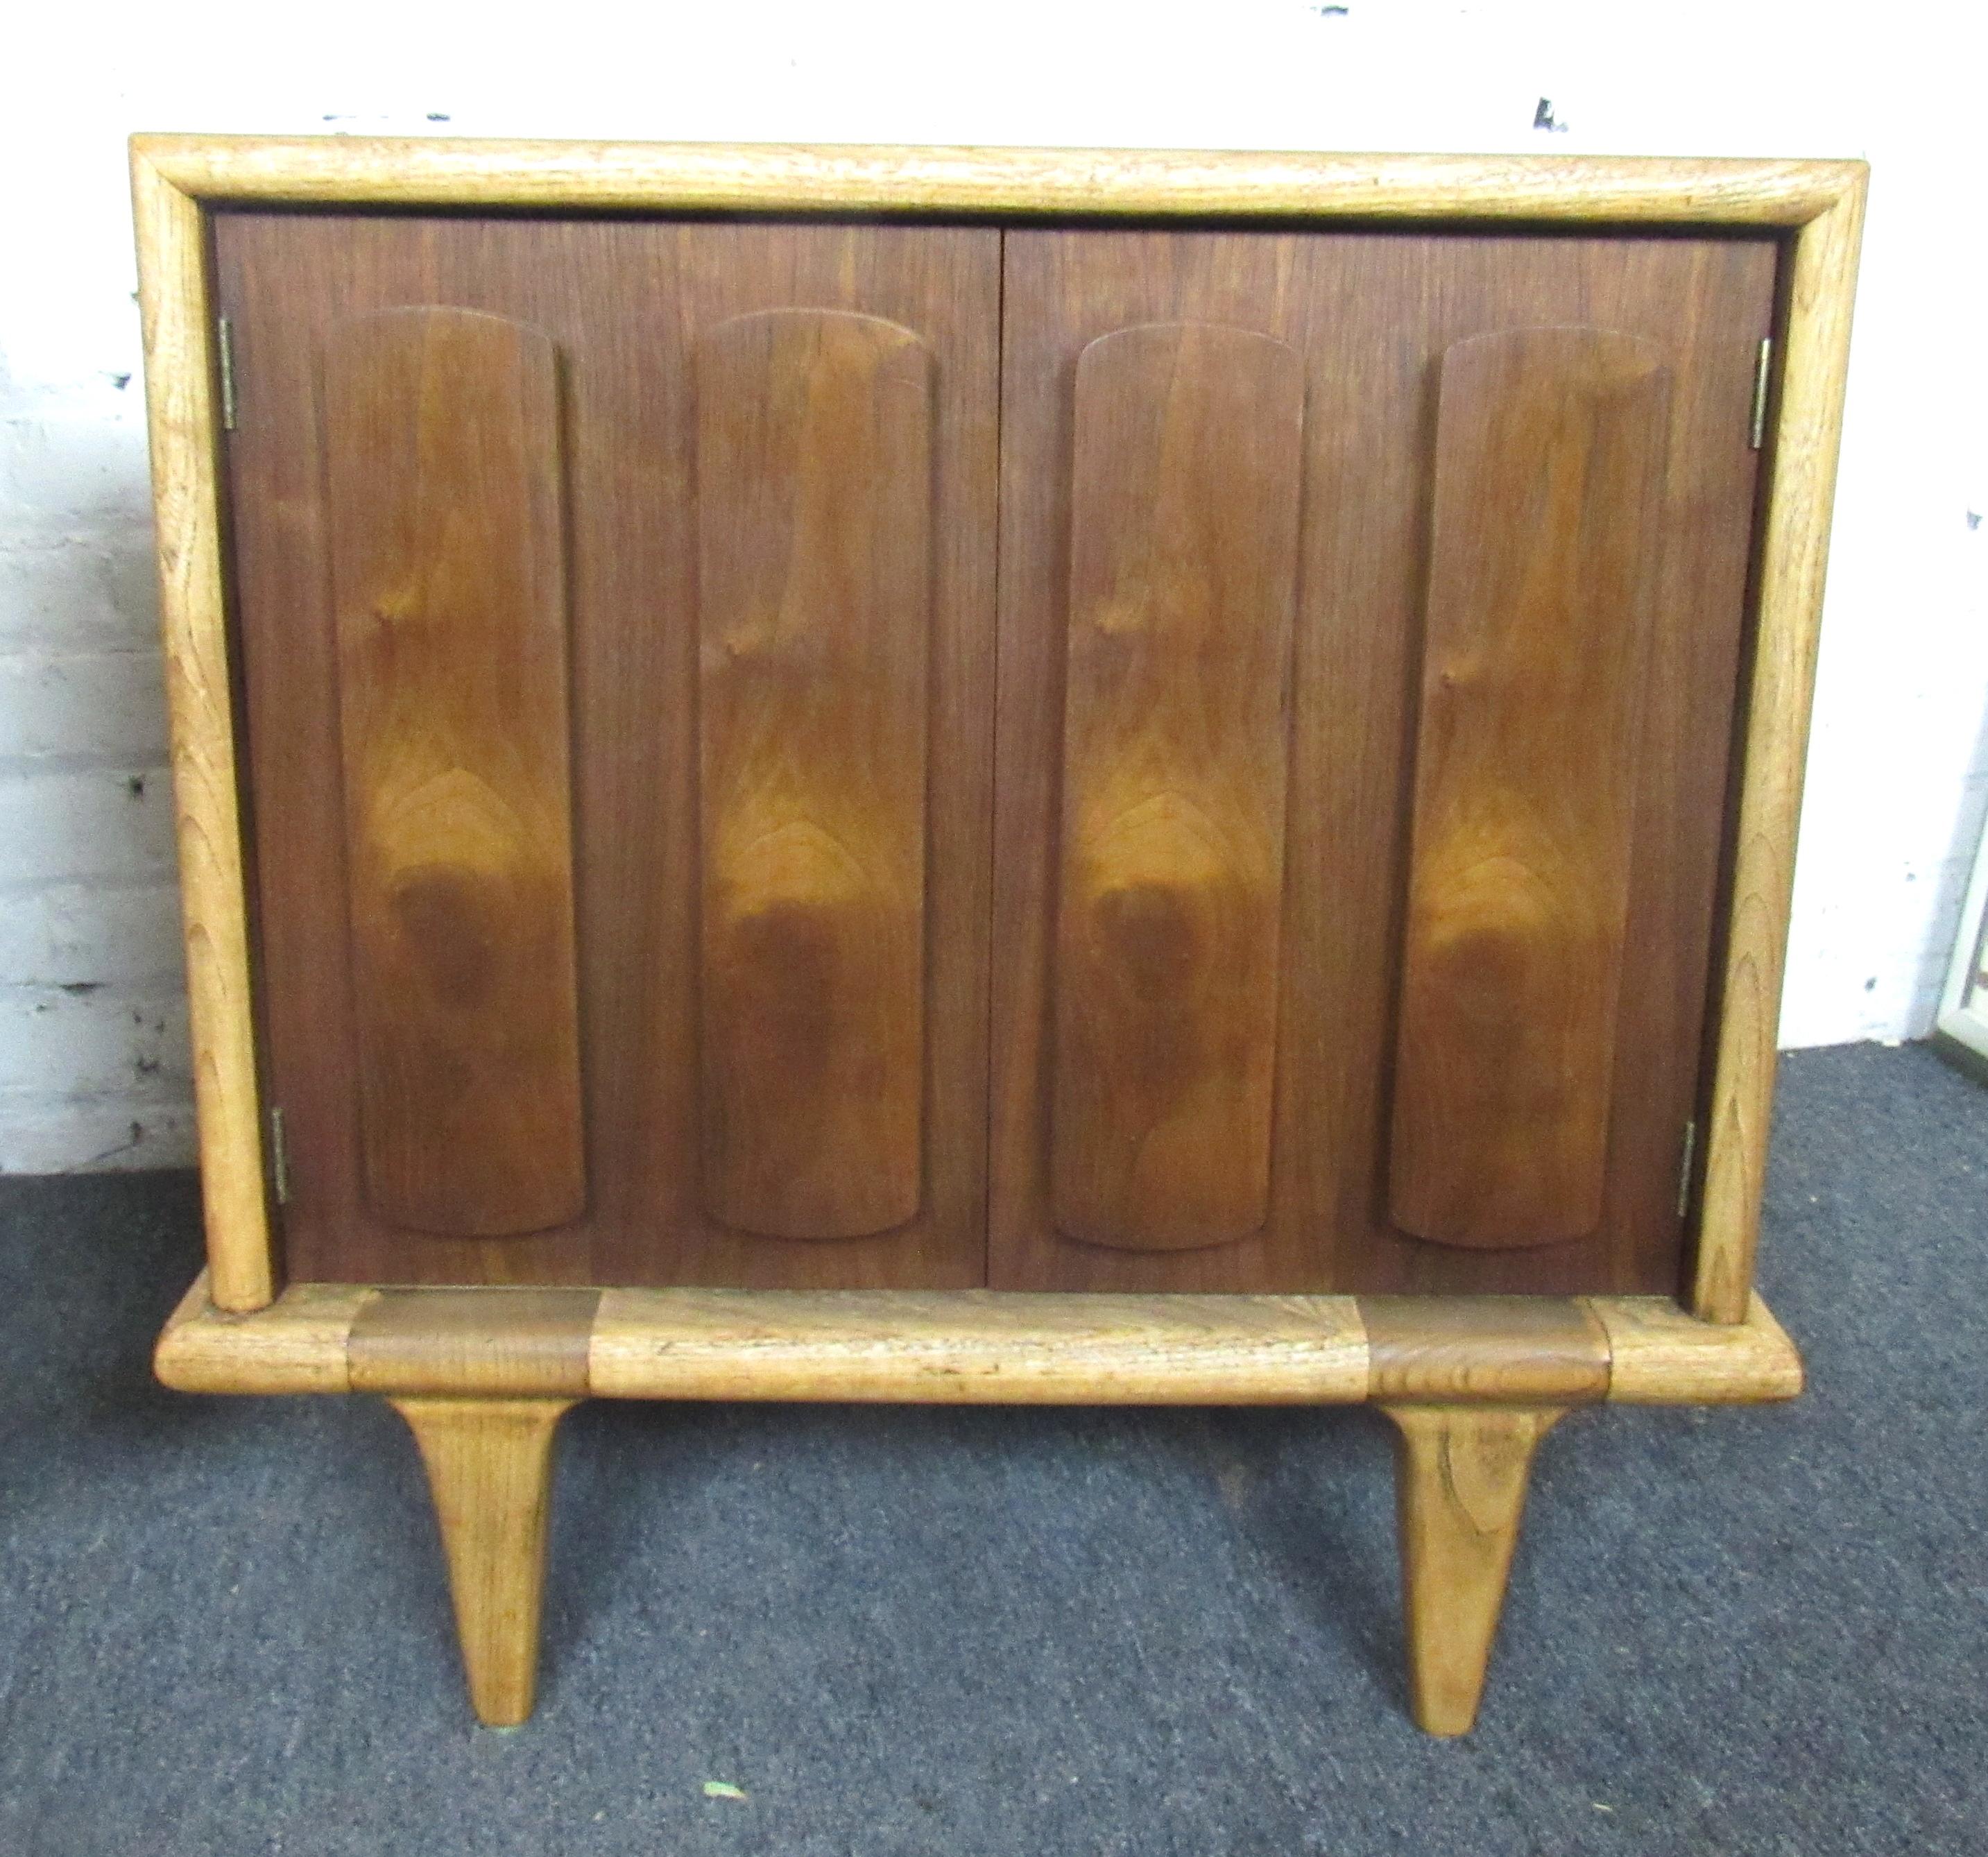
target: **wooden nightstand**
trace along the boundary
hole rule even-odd
[[[413,1425],[435,1490],[477,1710],[493,1722],[529,1713],[553,1430],[580,1397],[1375,1403],[1400,1430],[1404,1562],[1418,1719],[1445,1734],[1472,1721],[1535,1443],[1576,1404],[1788,1398],[1800,1364],[1751,1288],[1798,797],[1865,171],[1858,164],[141,138],[133,148],[210,1263],[160,1344],[161,1376],[194,1390],[377,1392]]]

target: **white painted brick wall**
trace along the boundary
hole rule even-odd
[[[1988,43],[1982,9],[1682,0],[1656,11],[1570,0],[1355,0],[1329,8],[1311,0],[1014,0],[997,9],[765,0],[751,6],[485,4],[473,14],[430,0],[350,0],[336,15],[229,1],[175,13],[113,3],[36,9],[0,36],[0,146],[9,193],[0,232],[0,1169],[182,1161],[191,1150],[140,401],[123,140],[134,128],[1090,144],[1868,155],[1875,172],[1783,1034],[1790,1044],[1913,1035],[1925,1030],[1988,791],[1988,530],[1966,517],[1988,509],[1979,90]],[[1532,127],[1542,96],[1564,131]]]
[[[185,1162],[193,1153],[186,1023],[145,462],[142,394],[129,262],[115,256],[116,217],[108,198],[91,216],[86,263],[65,256],[78,229],[56,213],[29,216],[27,248],[10,250],[0,272],[0,1169],[21,1171]],[[3,148],[21,190],[32,191],[47,165],[20,147]],[[51,205],[76,206],[59,182]]]

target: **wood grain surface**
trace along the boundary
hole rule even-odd
[[[1773,482],[1761,537],[1757,608],[1716,1018],[1716,1044],[1690,1299],[1695,1314],[1724,1323],[1746,1317],[1767,1179],[1780,1010],[1799,821],[1867,181],[1861,167],[1848,174],[1832,205],[1800,232],[1789,269],[1785,345],[1772,444]]]
[[[990,228],[226,212],[215,224],[218,307],[234,320],[239,421],[229,441],[236,596],[257,824],[259,921],[271,1101],[284,1108],[292,1189],[282,1223],[290,1270],[302,1279],[394,1284],[718,1284],[770,1287],[959,1287],[985,1280],[985,1149],[999,233]],[[345,318],[414,306],[483,313],[541,330],[558,351],[564,451],[576,939],[587,1204],[578,1218],[539,1235],[471,1240],[411,1233],[380,1219],[359,1192],[355,998],[338,793],[338,688],[315,356],[322,331]],[[886,1232],[823,1243],[742,1232],[706,1209],[702,1058],[697,352],[711,330],[766,310],[851,313],[911,331],[930,353],[930,586],[926,693],[924,1046],[918,1064],[924,1174],[916,1213]]]
[[[1108,1291],[1674,1294],[1683,1264],[1677,1188],[1685,1125],[1696,1112],[1758,462],[1748,437],[1754,359],[1772,321],[1777,249],[1768,239],[1469,233],[1016,228],[1006,234],[996,886],[990,1280],[996,1287]],[[1258,1229],[1226,1246],[1165,1252],[1079,1242],[1058,1230],[1053,1197],[1057,919],[1073,494],[1075,367],[1089,343],[1120,330],[1183,321],[1249,330],[1285,343],[1303,360],[1306,384],[1267,1213]],[[1584,1236],[1510,1251],[1430,1243],[1390,1216],[1388,1166],[1407,899],[1440,358],[1459,342],[1569,324],[1648,344],[1672,380],[1640,701],[1643,737],[1631,771],[1629,851],[1614,1043],[1604,1081],[1610,1120],[1598,1216]]]
[[[268,1305],[281,1282],[264,1149],[243,795],[245,765],[235,717],[236,664],[230,631],[222,512],[223,468],[208,227],[200,206],[134,147],[131,168],[164,678],[171,757],[175,837],[206,1245],[215,1297],[221,1307],[245,1313]]]
[[[153,1372],[163,1384],[183,1392],[255,1394],[343,1393],[350,1390],[349,1337],[357,1314],[377,1290],[361,1284],[291,1284],[262,1309],[244,1313],[223,1309],[215,1301],[211,1267],[197,1277],[162,1329],[154,1350]]]
[[[535,1703],[556,1431],[570,1400],[427,1398],[395,1399],[392,1402],[414,1435],[432,1493],[470,1696],[477,1717],[488,1727],[514,1727],[529,1719]]]
[[[1302,360],[1286,343],[1246,330],[1190,323],[1122,330],[1091,342],[1077,360],[1057,926],[1054,965],[1052,1193],[1057,1228],[1070,1237],[1134,1250],[1182,1249],[1228,1242],[1256,1230],[1267,1213],[1303,377]]]
[[[1861,162],[1785,159],[807,145],[323,137],[293,137],[145,134],[133,137],[134,155],[173,186],[204,199],[293,204],[685,211],[992,212],[1433,218],[1796,226],[1826,212],[1865,172]]]
[[[1649,615],[1657,586],[1670,383],[1656,343],[1590,327],[1499,332],[1456,344],[1442,357],[1435,447],[1432,528],[1415,764],[1415,799],[1392,1108],[1389,1203],[1395,1223],[1418,1236],[1460,1246],[1526,1246],[1585,1239],[1601,1221],[1605,1188]]]
[[[951,1404],[1162,1403],[1212,1404],[1341,1402],[1365,1396],[1368,1350],[1353,1298],[1090,1296],[993,1291],[837,1293],[778,1297],[751,1292],[629,1290],[604,1295],[593,1339],[591,1387],[597,1396],[890,1401]]]
[[[601,1293],[590,1289],[383,1289],[373,1294],[354,1314],[347,1344],[351,1392],[395,1395],[583,1395],[588,1390],[588,1348]]]
[[[563,1224],[580,1216],[587,1199],[574,938],[565,563],[556,355],[543,333],[510,320],[465,310],[413,308],[341,319],[326,332],[323,350],[325,502],[336,633],[362,1159],[368,1203],[384,1223],[455,1236],[503,1236]]]
[[[1741,1322],[1698,1318],[1668,1297],[1593,1299],[1592,1308],[1607,1337],[1611,1362],[1609,1398],[1613,1402],[1655,1404],[1705,1401],[1765,1402],[1796,1399],[1804,1389],[1804,1372],[1800,1354],[1765,1304],[1755,1294]]]
[[[1455,1403],[1481,1403],[1506,1365],[1554,1361],[1562,1380],[1592,1375],[1592,1329],[1569,1321],[1566,1306],[1547,1302],[1545,1315],[1506,1317],[1506,1298],[1416,1297],[1409,1322],[1381,1311],[1378,1340],[1370,1336],[1360,1299],[1343,1297],[1187,1297],[959,1291],[805,1292],[680,1289],[536,1293],[593,1303],[586,1389],[594,1397],[900,1400],[926,1402],[1354,1403],[1374,1395],[1374,1362],[1422,1363]],[[348,1390],[351,1337],[367,1307],[389,1293],[370,1286],[292,1284],[265,1311],[239,1315],[215,1307],[203,1271],[168,1321],[156,1347],[155,1369],[165,1384],[189,1392],[300,1392]],[[1802,1366],[1794,1345],[1757,1296],[1739,1325],[1699,1321],[1665,1297],[1574,1298],[1602,1334],[1608,1399],[1632,1403],[1751,1403],[1790,1399],[1801,1391]],[[404,1293],[414,1305],[389,1318],[408,1370],[429,1384],[489,1385],[488,1368],[462,1362],[468,1346],[504,1363],[509,1391],[550,1393],[570,1387],[573,1303],[532,1305],[511,1320],[511,1291],[425,1290]],[[493,1299],[482,1308],[453,1307],[468,1296]],[[420,1309],[430,1298],[445,1307],[446,1318]]]
[[[1550,1405],[1463,1409],[1394,1403],[1384,1407],[1398,1433],[1397,1497],[1404,1607],[1413,1713],[1418,1726],[1431,1734],[1449,1737],[1468,1733],[1475,1723],[1503,1602],[1537,1444],[1565,1412]]]
[[[743,1230],[791,1239],[844,1238],[884,1231],[913,1217],[921,1199],[925,982],[925,802],[931,627],[931,353],[913,333],[871,316],[784,310],[732,319],[706,333],[697,352],[703,1154],[705,1205],[714,1219]]]
[[[1611,1358],[1608,1334],[1582,1299],[1511,1297],[1363,1297],[1357,1299],[1369,1345],[1370,1396],[1377,1401],[1408,1399],[1472,1402],[1538,1400],[1570,1403],[1603,1399],[1611,1391]]]

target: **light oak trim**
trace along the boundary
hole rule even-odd
[[[218,470],[218,428],[203,211],[134,147],[132,178],[180,882],[207,1244],[215,1303],[229,1311],[253,1311],[272,1301],[276,1279],[267,1207],[251,986],[248,917],[230,681]]]
[[[572,1402],[562,1399],[404,1398],[390,1401],[414,1434],[434,1498],[470,1696],[477,1717],[488,1727],[517,1727],[529,1717],[535,1700],[556,1429]]]
[[[604,1294],[591,1349],[591,1388],[596,1396],[674,1399],[908,1401],[933,1403],[1327,1403],[1359,1400],[1365,1392],[1368,1348],[1352,1297],[1089,1294],[981,1291],[789,1294],[717,1290],[618,1290]]]
[[[1591,1304],[1607,1337],[1611,1360],[1609,1400],[1620,1404],[1749,1403],[1794,1399],[1804,1391],[1804,1372],[1799,1352],[1763,1301],[1752,1295],[1743,1323],[1714,1323],[1696,1318],[1667,1297],[1595,1298]]]
[[[291,1284],[276,1301],[259,1311],[238,1314],[218,1307],[210,1297],[211,1274],[203,1270],[169,1318],[154,1348],[154,1366],[157,1377],[167,1386],[182,1392],[256,1394],[343,1393],[350,1390],[347,1338],[360,1310],[379,1293],[370,1286],[316,1284]]]
[[[133,145],[174,188],[202,200],[545,208],[1210,215],[1373,218],[1457,218],[1794,225],[1814,219],[1858,181],[1862,164],[1842,161],[1499,155],[479,140],[445,138],[273,137],[141,134]]]
[[[1797,1351],[1758,1297],[1739,1325],[1702,1323],[1662,1297],[1537,1299],[1538,1313],[1510,1316],[1510,1298],[1416,1298],[1416,1332],[1442,1344],[1424,1358],[1383,1320],[1375,1338],[1354,1297],[883,1291],[383,1290],[370,1286],[293,1284],[264,1311],[239,1316],[214,1307],[203,1272],[167,1324],[154,1356],[160,1378],[184,1392],[280,1393],[359,1390],[456,1396],[478,1392],[641,1399],[888,1401],[932,1403],[1353,1403],[1394,1398],[1453,1405],[1546,1399],[1642,1403],[1746,1403],[1793,1399],[1803,1387]],[[575,1370],[582,1307],[590,1307],[583,1379]],[[390,1336],[395,1366],[382,1369],[381,1338]]]
[[[1733,874],[1708,1127],[1709,1141],[1690,1307],[1701,1319],[1733,1324],[1746,1320],[1753,1278],[1770,1129],[1780,1000],[1792,898],[1794,868],[1843,411],[1855,276],[1866,191],[1866,174],[1857,167],[1827,211],[1804,225],[1795,242],[1760,572],[1758,615],[1735,840]]]

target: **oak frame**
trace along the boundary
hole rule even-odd
[[[181,1392],[237,1393],[354,1392],[418,1398],[892,1402],[952,1404],[1387,1404],[1407,1399],[1459,1406],[1543,1399],[1560,1402],[1759,1404],[1798,1397],[1804,1373],[1796,1348],[1757,1295],[1741,1324],[1705,1324],[1662,1297],[1508,1298],[1148,1295],[983,1290],[844,1292],[660,1290],[381,1289],[367,1285],[293,1284],[265,1310],[242,1317],[215,1309],[203,1272],[167,1321],[154,1355],[158,1377]]]
[[[1792,235],[1769,440],[1771,472],[1756,557],[1756,604],[1726,901],[1689,1310],[1701,1322],[1748,1326],[1775,1073],[1776,1034],[1867,171],[1861,161],[864,147],[139,134],[130,147],[199,1144],[210,1267],[201,1300],[235,1314],[267,1308],[278,1292],[257,1062],[247,888],[232,691],[219,474],[220,418],[207,218],[225,203],[522,209],[1242,216],[1349,224],[1427,220],[1780,228]]]

